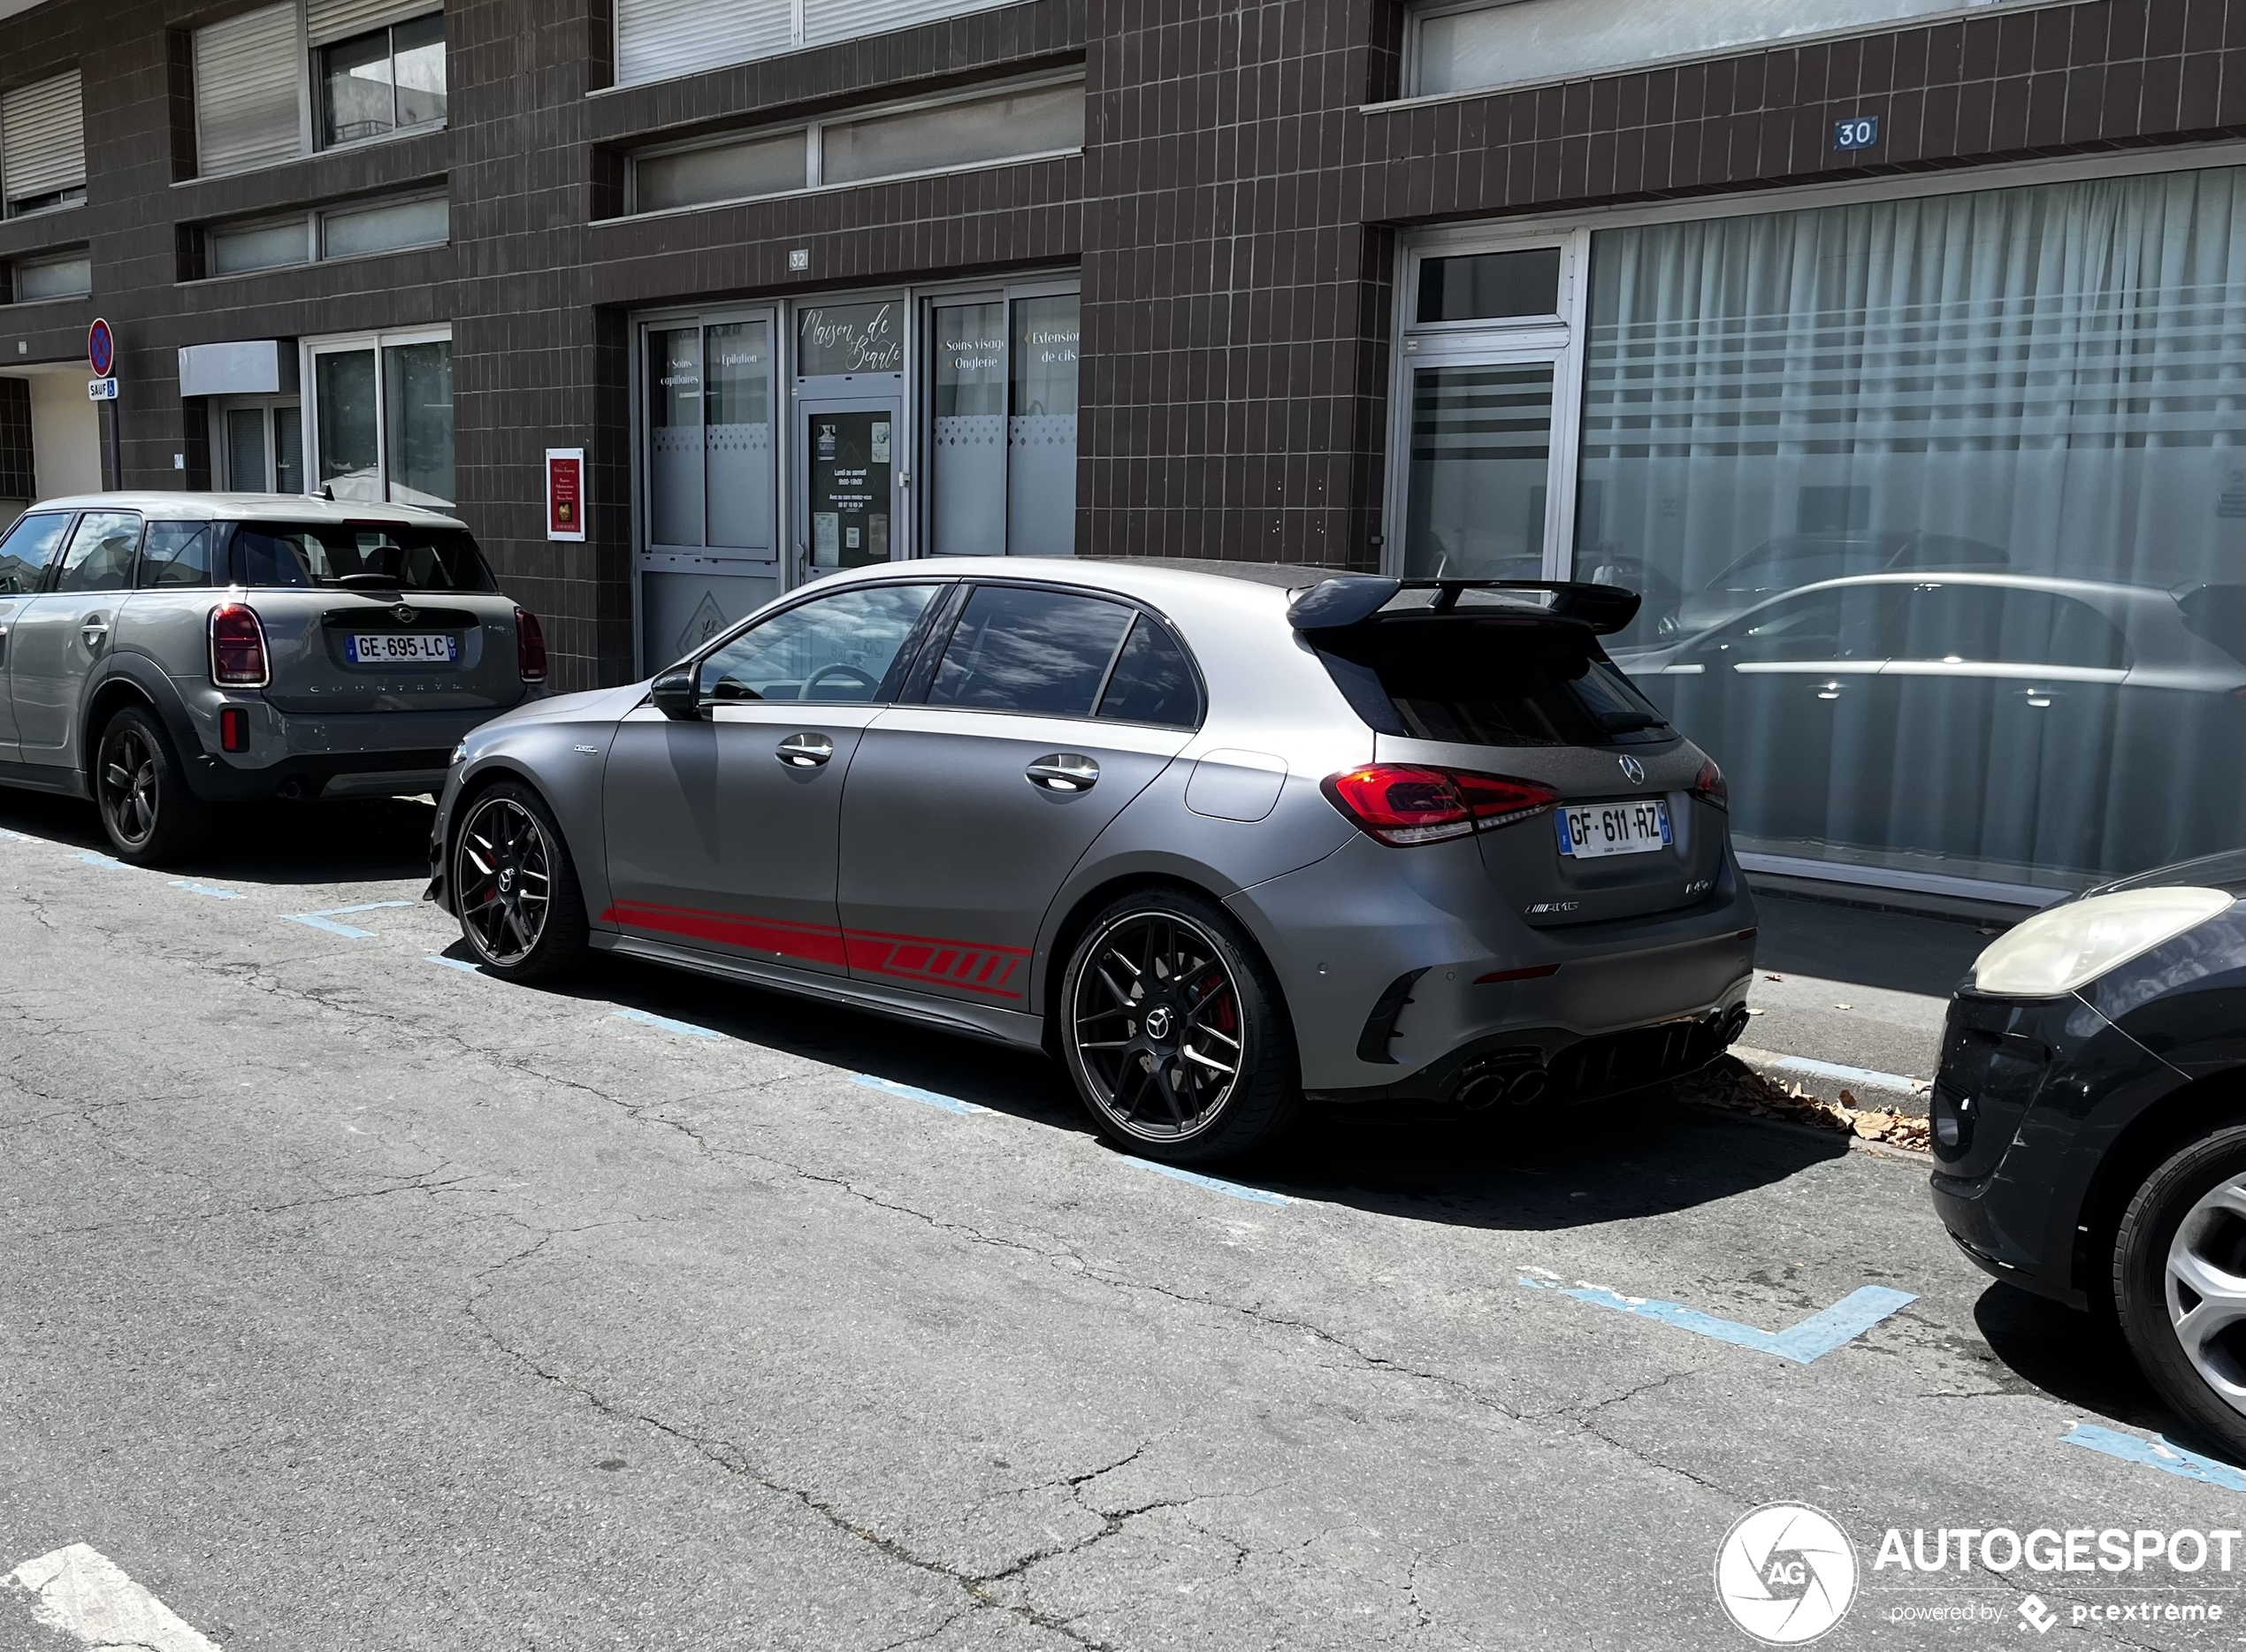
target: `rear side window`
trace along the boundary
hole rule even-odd
[[[70,520],[66,514],[34,514],[20,518],[0,542],[0,595],[23,595],[37,590],[48,563],[53,559]]]
[[[1193,727],[1200,720],[1200,699],[1195,673],[1180,644],[1165,627],[1142,614],[1134,622],[1102,695],[1097,713],[1100,718],[1160,726]]]
[[[473,540],[463,530],[382,522],[294,524],[260,521],[241,524],[234,535],[234,577],[249,586],[487,593],[495,587]]]
[[[141,588],[203,587],[212,584],[214,545],[219,537],[219,525],[210,522],[152,522],[148,525],[141,547],[136,585]]]
[[[1448,615],[1371,622],[1320,642],[1329,669],[1355,707],[1377,730],[1445,742],[1497,746],[1600,746],[1665,740],[1673,737],[1663,717],[1606,656],[1591,633],[1574,624]]]
[[[1094,713],[1095,700],[1134,616],[1133,610],[1101,599],[1046,590],[984,585],[974,591],[952,631],[927,700],[929,705],[1086,718]]]
[[[141,521],[136,514],[90,510],[80,517],[65,556],[55,589],[68,593],[90,593],[125,590],[130,586],[135,553],[141,535]]]

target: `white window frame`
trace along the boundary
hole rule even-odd
[[[1417,293],[1417,264],[1425,257],[1561,244],[1577,246],[1565,385],[1556,370],[1546,543],[1546,577],[1566,579],[1573,573],[1576,490],[1582,440],[1583,335],[1587,317],[1590,241],[1593,230],[1748,216],[1885,200],[1926,198],[2041,184],[2246,165],[2246,142],[2232,141],[2144,151],[1993,164],[1943,173],[1853,180],[1668,203],[1582,209],[1494,225],[1455,226],[1421,233],[1401,242],[1396,256],[1389,425],[1381,546],[1383,571],[1401,571],[1408,494],[1410,375],[1416,365],[1487,361],[1494,346],[1486,334],[1508,324],[1416,324],[1409,320]],[[1739,863],[1750,872],[1797,876],[1831,883],[2041,906],[2060,897],[2050,889],[1782,856],[1743,853]],[[1563,306],[1569,305],[1570,260],[1562,259]]]
[[[1580,343],[1587,321],[1591,235],[1598,229],[1765,214],[1883,200],[1922,198],[2093,178],[2124,177],[2246,164],[2246,142],[2232,141],[2152,150],[1994,164],[1948,172],[1852,180],[1672,202],[1582,209],[1490,224],[1429,230],[1399,241],[1394,269],[1388,430],[1381,536],[1381,566],[1391,574],[1401,570],[1408,493],[1410,374],[1417,364],[1474,364],[1501,359],[1536,359],[1534,349],[1564,346],[1565,375],[1556,366],[1546,547],[1547,577],[1567,578],[1573,566],[1576,489],[1582,434],[1583,356]],[[1421,259],[1555,246],[1578,249],[1562,259],[1562,331],[1536,334],[1534,322],[1415,323],[1411,318]]]
[[[231,455],[225,415],[230,412],[255,409],[262,413],[264,430],[266,492],[278,493],[277,410],[285,408],[298,408],[301,442],[305,419],[301,395],[293,393],[260,395],[229,395],[208,397],[208,438],[213,492],[231,492]],[[312,479],[313,457],[308,449],[302,458],[308,488]],[[219,486],[223,477],[229,486]]]
[[[830,184],[821,179],[822,131],[827,126],[844,126],[882,116],[937,109],[1008,94],[1071,83],[1087,85],[1085,69],[1078,66],[1032,75],[977,83],[970,88],[854,108],[819,119],[754,126],[679,143],[653,145],[634,150],[628,158],[624,217],[647,218],[699,211],[758,201],[882,185],[917,178],[951,175],[1080,155],[1083,146],[1028,152],[959,166],[941,166]],[[805,146],[804,184],[799,187],[640,211],[638,203],[638,170],[640,161],[789,134],[801,134]]]
[[[391,485],[386,380],[381,353],[387,348],[428,342],[452,342],[453,326],[447,323],[424,326],[305,338],[300,340],[300,381],[306,490],[309,496],[318,496],[325,484],[320,475],[317,358],[321,356],[372,349],[375,355],[375,425],[383,494],[386,500]],[[456,460],[458,424],[455,399],[455,421]]]
[[[786,376],[793,356],[783,333],[792,324],[785,303],[768,299],[672,309],[634,315],[631,323],[630,463],[635,569],[661,571],[758,571],[768,566],[768,561],[707,545],[707,480],[704,504],[704,544],[699,547],[657,547],[653,538],[651,503],[645,480],[646,460],[645,445],[650,431],[646,378],[648,333],[691,325],[706,333],[709,326],[762,319],[772,327],[770,371],[773,428],[775,568],[785,567],[788,556],[785,465],[788,447]],[[708,371],[705,347],[702,396],[707,397]],[[748,565],[738,570],[728,566],[735,562]]]
[[[9,260],[9,308],[29,304],[83,302],[93,294],[93,284],[90,267],[90,247],[82,246],[25,255]],[[82,258],[89,264],[88,284],[84,292],[34,298],[21,297],[19,287],[19,272],[27,267],[38,267],[76,261]]]

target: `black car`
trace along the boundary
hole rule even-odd
[[[2166,1401],[2231,1449],[2246,1454],[2246,851],[2230,851],[2105,885],[2024,921],[1984,952],[1950,1008],[1932,1102],[1935,1206],[1957,1244],[1991,1274],[2074,1307],[2116,1315],[2138,1363]]]

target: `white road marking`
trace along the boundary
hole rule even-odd
[[[218,1646],[183,1621],[158,1599],[90,1546],[78,1542],[20,1564],[0,1585],[36,1595],[33,1614],[44,1625],[64,1632],[98,1649],[134,1648],[135,1652],[219,1652]]]

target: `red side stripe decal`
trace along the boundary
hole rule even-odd
[[[1026,948],[971,945],[926,937],[836,929],[636,901],[616,901],[603,912],[599,922],[627,929],[697,941],[1002,998],[1020,999],[1023,991],[1007,984],[1031,952]]]

